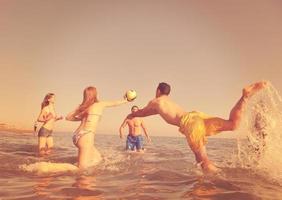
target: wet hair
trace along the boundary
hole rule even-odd
[[[131,107],[131,111],[135,108],[139,109],[139,107],[135,105]]]
[[[164,82],[163,82],[159,83],[159,84],[157,88],[160,92],[161,94],[165,95],[169,95],[170,93],[170,89],[171,89],[170,85]]]
[[[42,103],[41,104],[41,109],[42,109],[47,106],[49,105],[49,99],[55,95],[54,93],[50,93],[46,94],[44,98]]]
[[[75,115],[79,116],[83,116],[87,112],[88,108],[96,102],[98,102],[97,95],[97,91],[95,87],[90,86],[90,87],[85,88],[83,94],[83,100],[79,107],[78,108],[75,113]]]

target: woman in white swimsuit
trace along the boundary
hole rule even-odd
[[[109,107],[117,106],[128,102],[127,100],[111,101],[99,101],[97,98],[97,92],[95,87],[87,87],[84,91],[83,96],[83,100],[79,107],[72,112],[67,115],[66,120],[73,121],[81,121],[79,127],[77,128],[73,137],[73,141],[78,149],[78,166],[81,170],[94,165],[101,160],[101,155],[97,150],[94,145],[94,137],[98,123],[102,115],[104,108]]]

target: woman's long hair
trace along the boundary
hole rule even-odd
[[[49,105],[49,100],[53,95],[54,97],[54,93],[47,93],[49,94],[45,95],[43,102],[41,104],[41,109],[42,109],[47,106]]]
[[[83,94],[83,100],[78,109],[76,110],[75,115],[77,116],[81,116],[81,117],[85,115],[89,107],[92,105],[96,102],[98,102],[97,95],[97,91],[95,87],[90,86],[90,87],[85,88]]]

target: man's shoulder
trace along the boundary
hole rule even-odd
[[[156,105],[159,104],[164,101],[164,99],[160,97],[159,97],[152,99],[150,102],[150,104]]]
[[[158,104],[157,105],[161,104],[165,102],[168,102],[169,100],[170,99],[166,96],[160,96],[162,97],[158,97],[152,100],[154,104]]]
[[[154,99],[149,102],[149,107],[152,109],[157,109],[163,105],[166,101],[167,100],[160,97],[158,97]]]

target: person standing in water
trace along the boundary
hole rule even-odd
[[[113,101],[99,101],[97,95],[97,91],[95,87],[90,86],[85,89],[83,93],[83,100],[81,104],[73,111],[67,115],[66,120],[73,121],[79,121],[81,122],[78,128],[74,131],[73,141],[74,145],[78,148],[78,166],[81,170],[87,168],[96,164],[101,160],[101,156],[97,149],[95,148],[94,143],[94,138],[99,120],[101,119],[104,109],[108,107],[118,106],[124,104],[129,101],[124,99],[123,100]]]
[[[246,103],[252,95],[266,86],[268,82],[259,82],[246,87],[243,89],[241,98],[239,100],[232,109],[229,116],[229,119],[224,119],[217,117],[212,117],[200,112],[195,111],[187,112],[173,101],[169,98],[170,90],[170,85],[164,82],[159,84],[156,90],[156,95],[154,99],[150,101],[146,107],[128,115],[128,119],[135,117],[144,117],[159,114],[167,123],[178,127],[180,132],[185,135],[188,144],[195,155],[196,160],[201,166],[204,172],[215,172],[219,169],[209,160],[207,155],[205,145],[207,141],[206,138],[208,136],[214,135],[220,132],[225,131],[232,131],[238,128],[241,119],[242,113],[244,110]]]
[[[119,131],[121,140],[123,137],[123,132],[125,127],[128,126],[129,130],[129,134],[127,136],[126,146],[126,150],[129,150],[134,151],[135,149],[139,152],[143,150],[144,150],[143,144],[142,129],[144,133],[148,142],[152,141],[151,140],[147,133],[147,131],[145,127],[144,122],[141,118],[137,117],[134,117],[129,119],[127,118],[125,119],[120,127]],[[131,108],[131,112],[133,113],[139,110],[138,105],[137,107],[136,105]]]
[[[37,120],[38,122],[42,122],[43,124],[39,130],[38,133],[38,151],[40,156],[45,155],[51,153],[51,151],[53,147],[54,146],[52,133],[54,128],[54,123],[59,120],[63,120],[63,116],[57,117],[54,106],[55,100],[55,95],[52,93],[48,93],[44,98],[44,99],[41,105],[41,111]],[[36,131],[35,127],[34,130]]]

